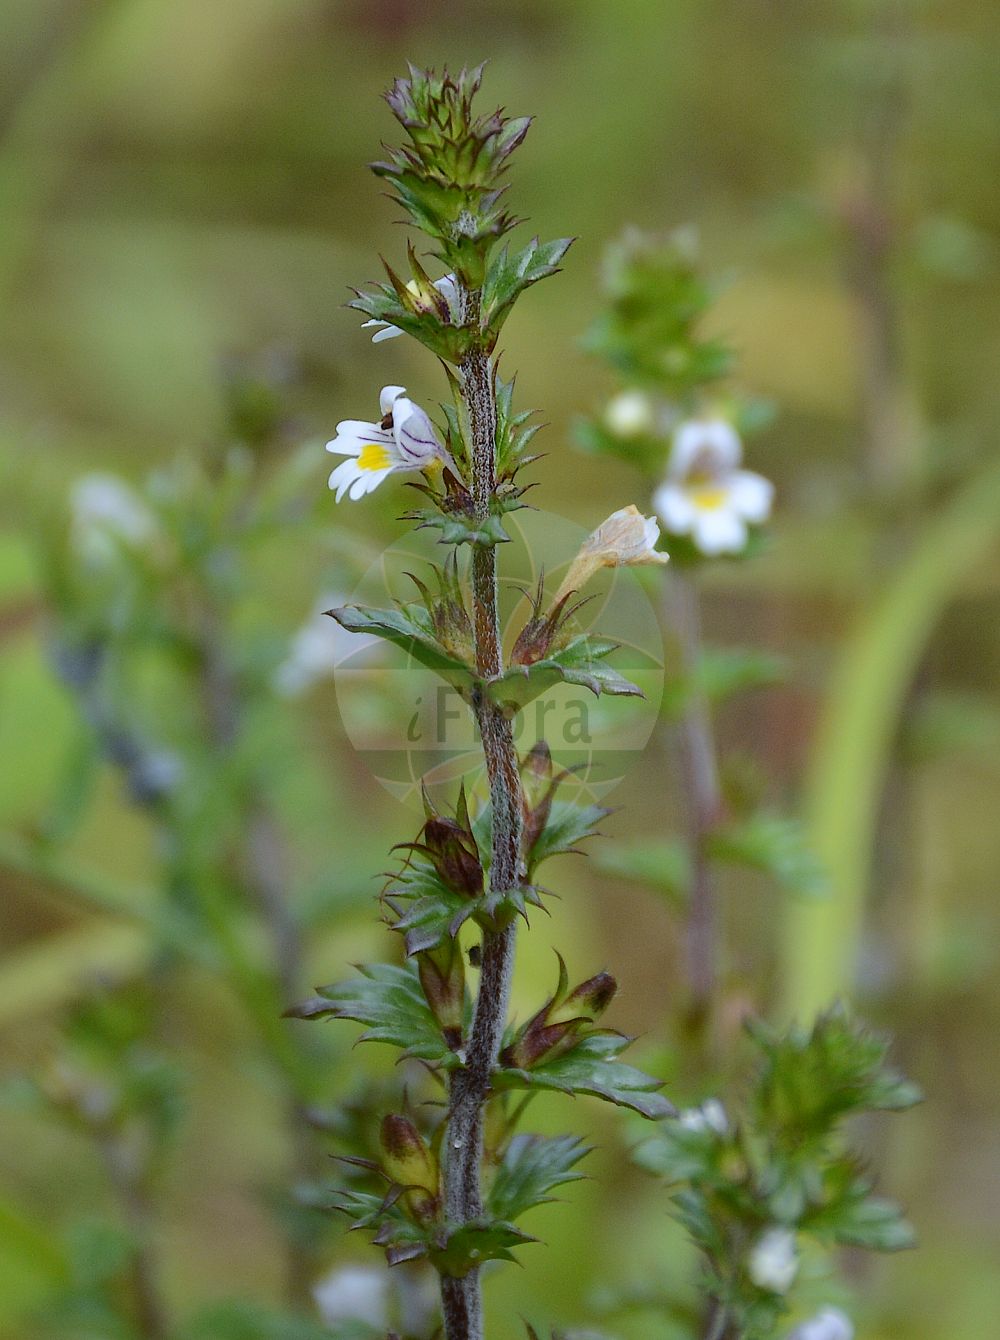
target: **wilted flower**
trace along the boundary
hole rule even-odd
[[[765,1231],[751,1250],[748,1262],[748,1271],[751,1279],[759,1288],[781,1294],[786,1293],[797,1275],[799,1262],[794,1231],[782,1226],[775,1226]]]
[[[812,1317],[801,1323],[788,1335],[787,1340],[853,1340],[855,1332],[853,1324],[848,1316],[838,1308],[825,1307]]]
[[[112,556],[117,544],[122,542],[137,547],[149,541],[156,532],[155,518],[137,492],[126,481],[112,474],[93,473],[81,477],[74,485],[71,495],[73,543],[84,558],[104,560]]]
[[[433,283],[433,288],[443,297],[454,318],[458,292],[454,274],[448,274]],[[403,334],[403,331],[387,322],[375,319],[371,319],[362,323],[362,328],[377,327],[377,331],[372,337],[372,343],[380,342]],[[416,297],[420,295],[420,285],[414,280],[410,280],[405,287]]]
[[[337,1269],[320,1279],[313,1287],[313,1295],[324,1326],[335,1327],[342,1323],[357,1322],[364,1323],[383,1333],[389,1324],[389,1298],[390,1282],[387,1271],[373,1266],[349,1265]]]
[[[687,1130],[702,1132],[711,1131],[719,1135],[725,1135],[728,1130],[728,1120],[724,1107],[718,1099],[710,1098],[697,1107],[684,1110],[678,1116],[678,1123]]]
[[[604,411],[605,424],[611,433],[622,439],[630,439],[651,431],[655,421],[654,408],[650,397],[643,391],[636,389],[629,389],[621,392],[608,401]]]
[[[668,562],[668,555],[655,550],[661,531],[655,517],[645,518],[633,503],[613,513],[585,540],[569,569],[555,597],[554,604],[571,591],[580,590],[597,571],[604,567],[662,564]]]
[[[761,475],[738,468],[742,459],[742,443],[734,427],[722,419],[685,420],[675,433],[666,480],[653,495],[654,508],[669,533],[690,536],[696,548],[706,555],[740,552],[747,544],[748,524],[760,524],[769,517],[773,496],[773,485]]]
[[[326,450],[349,458],[335,468],[329,478],[329,487],[335,490],[338,503],[346,491],[354,501],[376,489],[390,474],[403,471],[428,470],[444,465],[453,466],[449,455],[439,440],[427,413],[406,396],[404,386],[383,387],[380,398],[381,422],[346,420],[338,424],[336,438],[327,444]]]

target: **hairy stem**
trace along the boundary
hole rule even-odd
[[[482,1116],[506,1021],[515,948],[515,933],[513,926],[483,936],[480,982],[465,1066],[452,1077],[445,1160],[445,1200],[448,1219],[461,1223],[481,1215],[480,1167],[482,1158]],[[509,719],[481,692],[474,702],[487,771],[492,811],[491,892],[503,892],[517,886],[521,876],[522,799],[517,756]],[[477,518],[486,519],[496,487],[496,411],[493,372],[486,352],[474,349],[462,363],[462,390],[470,427],[473,502]],[[472,593],[477,673],[485,679],[502,673],[503,661],[499,619],[496,550],[493,546],[474,546],[472,562]],[[483,1333],[481,1294],[478,1269],[459,1279],[442,1276],[442,1299],[447,1340],[481,1340]],[[467,320],[478,309],[478,294],[464,295]]]
[[[698,594],[690,578],[675,573],[671,584],[674,620],[679,640],[682,664],[688,686],[687,704],[681,724],[682,742],[681,758],[688,809],[691,886],[685,943],[691,1026],[703,1030],[710,1021],[716,988],[719,926],[709,847],[711,834],[723,807],[709,704],[696,682],[698,662],[702,651]]]

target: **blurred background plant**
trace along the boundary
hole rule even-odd
[[[374,250],[394,251],[392,216],[357,171],[385,129],[378,92],[403,61],[492,59],[491,88],[504,102],[539,113],[519,182],[519,206],[542,235],[579,231],[573,262],[543,305],[527,305],[511,321],[523,402],[546,405],[538,476],[564,513],[588,530],[637,479],[630,463],[568,453],[569,424],[617,389],[576,342],[602,305],[596,285],[604,243],[627,221],[659,234],[697,218],[707,272],[732,271],[702,333],[740,350],[742,382],[781,407],[749,463],[778,486],[772,544],[750,564],[715,564],[701,595],[706,638],[791,663],[794,674],[727,702],[716,723],[723,749],[766,759],[768,801],[804,816],[829,882],[826,900],[775,893],[744,867],[719,867],[719,900],[733,975],[782,1017],[807,1017],[839,991],[899,1037],[898,1057],[932,1098],[902,1121],[857,1130],[919,1229],[921,1252],[853,1270],[860,1336],[975,1337],[989,1330],[1000,1231],[992,1195],[1000,1092],[987,1056],[1000,1018],[994,959],[998,706],[995,334],[1000,197],[990,172],[999,39],[988,7],[846,0],[809,5],[591,0],[429,5],[415,0],[255,0],[249,3],[11,0],[4,8],[0,212],[0,460],[0,719],[5,955],[0,981],[5,1070],[36,1075],[5,1093],[0,1328],[21,1340],[42,1307],[49,1334],[114,1336],[109,1318],[135,1315],[137,1247],[154,1240],[153,1278],[174,1323],[199,1336],[308,1336],[284,1311],[286,1216],[274,1200],[290,1182],[289,1103],[315,1103],[320,1126],[362,1071],[378,1093],[380,1056],[309,1066],[319,1092],[295,1090],[287,1035],[244,1007],[284,995],[263,893],[250,878],[249,824],[270,828],[301,944],[298,989],[373,951],[368,876],[399,827],[399,809],[348,745],[331,686],[316,683],[307,732],[287,688],[311,683],[317,585],[347,592],[396,532],[396,500],[382,496],[333,526],[323,447],[356,384],[371,385],[371,346],[340,305]],[[593,1178],[565,1190],[575,1212],[538,1208],[532,1230],[552,1244],[524,1263],[516,1298],[491,1297],[497,1340],[522,1334],[520,1314],[575,1323],[601,1313],[602,1286],[671,1291],[690,1266],[659,1187],[634,1168],[600,1111],[582,1110]],[[631,968],[611,1024],[656,1035],[677,1012],[683,946],[674,909],[609,872],[585,874],[521,963],[514,996],[522,1012],[550,983],[549,940]],[[662,739],[633,761],[605,830],[634,842],[684,831],[683,793],[662,786],[673,764]],[[58,534],[73,481],[95,473],[128,481],[125,533],[63,565]],[[237,744],[219,750],[207,733],[206,638],[221,644],[241,702]],[[305,1215],[318,1277],[350,1265],[337,1225]],[[107,1120],[41,1122],[36,1105],[110,1094]],[[417,351],[393,352],[418,399],[434,375]],[[613,1332],[636,1337],[671,1322],[638,1307]],[[117,610],[99,573],[121,563],[131,552]],[[332,869],[328,856],[349,795],[352,821]],[[169,538],[163,551],[140,540],[150,516]],[[176,869],[178,831],[200,855]],[[320,1027],[294,1046],[338,1046]],[[313,445],[295,476],[292,443]],[[142,1225],[155,1186],[156,1224]]]

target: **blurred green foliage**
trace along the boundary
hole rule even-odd
[[[994,894],[1000,778],[993,753],[969,750],[969,719],[990,722],[997,708],[996,379],[1000,191],[991,170],[1000,41],[989,6],[904,0],[677,0],[508,0],[173,0],[7,0],[2,15],[0,125],[0,863],[5,911],[0,1003],[5,1071],[38,1074],[64,1020],[109,977],[129,990],[163,942],[158,826],[127,795],[53,667],[53,611],[43,607],[45,541],[65,528],[67,488],[79,474],[116,469],[136,483],[185,454],[184,470],[213,472],[236,440],[265,479],[305,443],[298,488],[314,517],[285,525],[245,568],[237,634],[269,666],[327,589],[347,595],[397,529],[400,498],[385,491],[358,513],[332,507],[322,446],[339,418],[364,413],[382,381],[429,391],[436,369],[404,340],[374,350],[342,303],[375,272],[375,250],[402,265],[402,234],[363,168],[388,124],[377,94],[406,61],[491,60],[490,92],[539,116],[523,152],[517,204],[542,236],[580,235],[544,302],[529,293],[505,334],[522,401],[543,407],[540,476],[553,508],[589,527],[640,487],[629,464],[573,452],[569,425],[611,388],[579,342],[598,309],[600,254],[627,222],[662,233],[696,221],[709,269],[731,276],[705,332],[738,348],[743,386],[780,406],[776,423],[754,439],[755,462],[779,483],[775,544],[755,562],[714,576],[707,595],[709,640],[752,643],[761,657],[756,689],[722,709],[723,744],[767,757],[769,798],[784,811],[808,778],[808,811],[832,885],[829,899],[799,905],[755,870],[753,834],[742,833],[725,880],[733,1017],[746,1002],[801,1011],[839,988],[891,1028],[929,1100],[894,1131],[863,1128],[919,1230],[922,1250],[863,1281],[860,1334],[965,1340],[988,1332],[994,1314],[998,1087],[987,1057],[1000,1020]],[[281,1320],[281,1240],[264,1191],[285,1184],[284,1114],[253,1025],[213,974],[178,967],[163,988],[170,1055],[184,1058],[186,1109],[158,1236],[165,1290],[193,1335],[309,1336]],[[350,749],[329,685],[302,703],[275,700],[255,718],[248,767],[267,761],[268,791],[288,840],[307,943],[299,989],[375,949],[368,879],[399,827],[400,811]],[[575,1213],[538,1208],[531,1229],[551,1245],[525,1260],[514,1300],[507,1276],[488,1283],[498,1340],[522,1334],[519,1314],[639,1336],[671,1331],[650,1300],[689,1268],[656,1186],[639,1178],[595,1103],[579,1115],[600,1147],[567,1195]],[[60,1293],[78,1308],[53,1334],[110,1338],[105,1286],[131,1251],[125,1226],[94,1214],[108,1194],[92,1151],[78,1133],[44,1122],[15,1082],[5,1090],[0,1205],[0,1331],[23,1340],[27,1311]],[[678,945],[669,899],[559,858],[565,896],[523,955],[516,987],[522,1018],[549,983],[551,939],[614,965],[625,985],[611,1023],[654,1034],[672,1013]],[[679,829],[680,799],[668,781],[673,739],[667,732],[633,763],[606,831],[665,844]],[[912,749],[913,726],[943,694],[970,710],[936,715],[933,751]],[[335,1067],[322,1083],[343,1096],[355,1071],[379,1077],[378,1057]],[[154,722],[161,674],[144,667],[146,723]],[[321,1265],[349,1254],[331,1227]],[[239,945],[268,964],[251,921]],[[176,519],[196,541],[197,515],[184,507]],[[778,684],[765,669],[775,654],[789,667]],[[188,741],[210,759],[192,713]],[[667,847],[672,895],[684,879]],[[197,498],[222,507],[223,487]]]

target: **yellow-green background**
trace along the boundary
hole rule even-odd
[[[861,1336],[961,1340],[994,1334],[1000,1249],[995,898],[1000,865],[998,496],[1000,196],[996,172],[1000,39],[989,5],[768,0],[544,0],[439,4],[392,0],[3,0],[0,60],[0,814],[5,830],[26,833],[49,796],[74,714],[44,664],[32,511],[64,492],[79,472],[112,467],[134,477],[180,448],[212,443],[222,433],[221,359],[277,347],[305,370],[292,396],[303,439],[324,440],[340,417],[364,416],[383,382],[404,382],[418,398],[442,394],[434,360],[402,339],[374,349],[342,306],[348,286],[378,276],[377,252],[400,259],[404,237],[366,164],[393,126],[377,94],[404,64],[489,60],[486,97],[538,118],[516,165],[511,203],[543,235],[578,234],[563,275],[526,296],[504,337],[522,404],[543,408],[539,500],[585,527],[638,494],[629,466],[582,457],[570,446],[570,420],[606,385],[577,342],[598,307],[603,244],[627,222],[656,229],[697,222],[710,268],[732,275],[714,322],[740,349],[742,383],[777,402],[777,423],[752,444],[753,465],[778,481],[775,545],[761,561],[711,581],[706,620],[712,637],[775,649],[791,658],[793,683],[724,713],[723,741],[756,751],[772,774],[771,795],[813,814],[840,901],[802,913],[760,880],[730,880],[726,902],[736,965],[749,997],[781,1009],[848,986],[838,965],[855,961],[860,1006],[898,1034],[898,1055],[929,1097],[877,1139],[886,1187],[907,1203],[921,1248],[864,1272]],[[196,1081],[190,1121],[171,1180],[162,1239],[169,1293],[179,1308],[224,1293],[276,1298],[278,1247],[255,1189],[280,1162],[274,1098],[241,1054],[245,1027],[223,993],[195,976],[177,981],[175,1033]],[[581,1099],[551,1116],[598,1135],[594,1178],[527,1225],[547,1240],[490,1285],[496,1340],[519,1334],[519,1314],[585,1322],[592,1286],[670,1272],[664,1195],[624,1169],[615,1116]],[[625,983],[613,1023],[654,1034],[678,999],[675,925],[653,896],[564,862],[557,919],[536,929],[518,984],[523,1000],[545,988],[555,941],[587,972],[607,962]],[[1,872],[6,960],[0,978],[3,1058],[22,1069],[49,1043],[59,1001],[95,968],[140,961],[131,929],[81,920],[36,879]],[[905,457],[890,463],[889,501],[874,499],[862,410],[864,298],[852,269],[851,194],[871,160],[891,224],[885,279],[898,340]],[[351,757],[331,695],[321,696],[330,858],[375,871],[412,823]],[[42,1227],[94,1206],[103,1190],[84,1143],[22,1123],[0,1145],[4,1195]],[[109,775],[76,854],[123,882],[151,878],[151,841]],[[639,757],[619,793],[611,834],[642,834],[678,823],[669,735]],[[919,756],[898,749],[899,717],[944,694],[977,703],[964,749]],[[329,981],[359,954],[384,952],[358,884],[357,912],[313,946],[315,977]],[[329,526],[359,529],[376,548],[400,533],[390,490],[361,507],[328,507]],[[278,617],[287,628],[308,611],[317,591],[291,540]],[[0,1331],[16,1336],[15,1304],[38,1286],[19,1255],[6,1272]],[[897,754],[886,821],[873,818],[888,751]],[[854,922],[873,865],[862,936]],[[324,489],[327,459],[317,451],[316,490]],[[822,729],[833,691],[842,715]]]

